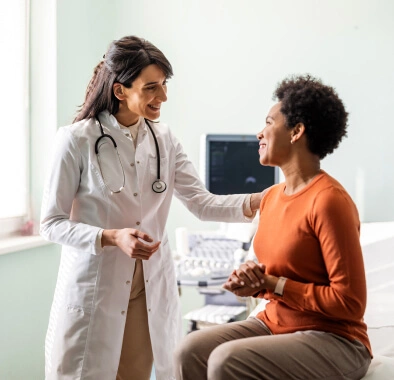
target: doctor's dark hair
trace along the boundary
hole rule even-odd
[[[321,160],[328,154],[332,153],[339,145],[343,137],[347,136],[347,124],[348,114],[345,109],[343,102],[339,97],[334,88],[323,84],[319,79],[308,74],[303,76],[290,76],[277,85],[273,98],[281,101],[281,111],[286,119],[287,128],[291,129],[298,123],[304,123],[308,147],[310,151],[318,156]]]
[[[109,47],[101,62],[95,67],[93,75],[87,87],[84,102],[78,111],[74,121],[75,122],[83,119],[95,117],[102,111],[107,110],[112,114],[117,114],[119,107],[119,101],[115,96],[113,92],[113,87],[114,83],[119,83],[128,88],[132,87],[132,83],[140,74],[143,69],[152,64],[158,65],[165,75],[167,79],[173,76],[172,66],[162,52],[147,40],[133,36],[126,36],[118,40],[113,41]]]

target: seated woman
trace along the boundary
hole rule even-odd
[[[175,359],[177,379],[203,380],[292,379],[360,379],[367,373],[372,354],[363,317],[366,305],[366,283],[362,252],[359,239],[360,224],[357,209],[351,198],[340,183],[320,168],[320,160],[335,150],[346,133],[348,115],[342,102],[333,88],[310,75],[287,78],[279,84],[274,94],[278,101],[268,112],[265,129],[258,133],[260,164],[280,167],[285,177],[285,181],[268,189],[261,202],[259,226],[254,241],[254,249],[259,262],[248,261],[235,269],[223,287],[239,296],[255,296],[268,300],[265,310],[246,320],[207,328],[187,335],[177,349]]]

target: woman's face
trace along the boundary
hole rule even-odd
[[[266,125],[264,129],[256,135],[259,140],[259,160],[262,165],[271,166],[281,166],[289,156],[291,149],[291,130],[286,127],[286,121],[285,116],[280,112],[281,104],[280,101],[270,109],[266,118]]]
[[[131,88],[115,84],[114,89],[115,96],[117,96],[121,103],[119,111],[126,115],[131,119],[137,121],[139,116],[143,117],[150,120],[154,120],[160,118],[160,109],[163,102],[167,101],[167,78],[163,71],[155,64],[151,64],[143,69],[138,77],[133,81]],[[118,91],[122,92],[120,95]]]

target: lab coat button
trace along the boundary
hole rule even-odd
[[[125,315],[125,311],[122,311],[121,314],[124,315]]]
[[[134,163],[130,163],[131,166],[133,167],[135,164]]]
[[[149,307],[148,311],[150,312],[151,310]]]
[[[138,225],[140,225],[140,222],[138,221],[135,223]]]
[[[141,161],[137,161],[137,164],[141,163],[139,162]]]
[[[126,284],[129,285],[130,283],[129,279],[127,282],[126,280]]]
[[[135,193],[132,195],[136,196],[139,194],[137,193]]]

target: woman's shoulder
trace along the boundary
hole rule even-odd
[[[355,208],[355,204],[350,195],[341,183],[333,177],[328,174],[323,172],[321,179],[317,185],[315,190],[314,201],[315,206],[320,207],[331,209],[332,208],[340,209],[344,212],[347,207]]]
[[[284,183],[282,182],[275,184],[267,188],[263,191],[263,196],[271,196],[277,194],[283,193],[284,187]]]
[[[284,188],[284,183],[277,183],[267,188],[262,191],[262,204],[266,202],[272,202],[273,199],[278,199],[283,192]]]
[[[338,190],[338,191],[347,193],[346,190],[340,182],[336,179],[324,171],[322,169],[320,177],[318,181],[316,181],[316,188],[317,192],[326,191],[324,190],[329,191],[329,190],[333,191]]]

